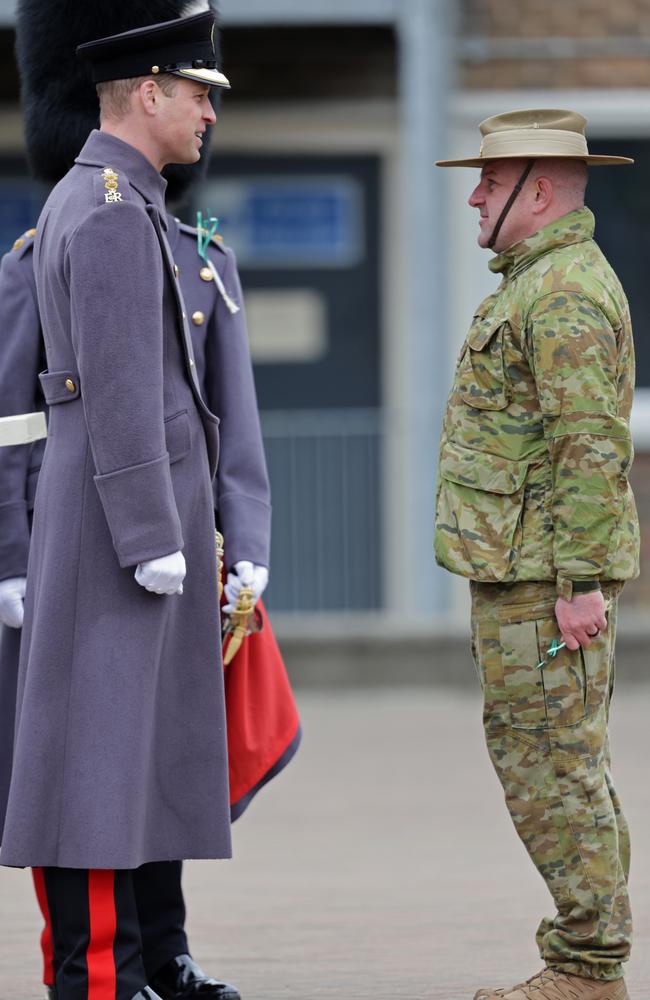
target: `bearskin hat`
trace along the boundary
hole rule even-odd
[[[92,0],[18,0],[16,16],[16,51],[21,80],[21,91],[28,162],[34,177],[51,184],[56,183],[70,168],[92,129],[98,127],[99,111],[97,94],[86,64],[75,56],[77,46],[87,41],[215,8],[214,0],[113,0],[109,3],[97,3]],[[200,160],[194,164],[169,165],[162,171],[168,182],[167,196],[170,201],[179,201],[191,186],[204,176],[207,168],[210,135],[208,131]],[[217,101],[219,88],[210,88],[212,104]]]

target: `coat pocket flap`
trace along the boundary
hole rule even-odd
[[[169,456],[169,461],[171,465],[178,461],[189,453],[191,446],[191,435],[188,411],[184,409],[166,418],[164,424],[166,446]]]
[[[444,446],[440,462],[440,475],[446,480],[459,485],[492,493],[508,495],[516,493],[524,484],[529,462],[511,460],[488,453],[476,451],[447,441]]]
[[[493,336],[506,321],[503,317],[497,319],[494,315],[488,316],[482,316],[478,315],[474,317],[470,331],[467,337],[467,343],[470,348],[475,351],[480,351],[485,348]]]

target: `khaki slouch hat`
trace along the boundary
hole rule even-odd
[[[579,160],[591,166],[633,164],[633,160],[627,157],[589,154],[585,133],[587,119],[577,112],[554,109],[531,109],[510,112],[490,117],[481,122],[479,127],[482,138],[479,156],[471,158],[435,161],[437,166],[446,167],[458,166],[471,167],[482,167],[486,162],[499,159],[541,159],[545,158]]]

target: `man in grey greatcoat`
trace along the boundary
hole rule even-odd
[[[54,932],[66,953],[57,980],[59,1000],[78,1000],[107,979],[118,1000],[148,994],[135,925],[131,870],[149,861],[230,855],[222,681],[218,670],[219,638],[211,485],[218,447],[217,421],[201,401],[183,302],[165,234],[164,183],[159,172],[166,161],[197,159],[203,131],[214,116],[207,97],[209,85],[225,83],[212,59],[212,15],[205,14],[86,46],[98,82],[116,80],[127,110],[118,124],[91,135],[75,166],[47,200],[35,245],[35,269],[48,363],[42,382],[50,413],[50,435],[40,479],[32,545],[19,684],[15,751],[0,862],[42,867],[54,913]],[[92,937],[99,913],[116,926],[113,949]],[[91,917],[83,942],[79,938],[79,912]]]

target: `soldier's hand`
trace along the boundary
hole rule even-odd
[[[186,563],[182,552],[178,551],[171,554],[138,564],[135,573],[135,578],[138,584],[153,593],[171,595],[184,593],[182,583],[186,574]]]
[[[24,613],[23,599],[25,595],[26,581],[24,577],[6,579],[0,582],[0,623],[12,628],[22,628]]]
[[[224,611],[229,612],[234,610],[240,590],[245,586],[253,589],[254,603],[258,601],[267,585],[269,577],[268,569],[263,566],[256,565],[249,561],[239,561],[234,566],[232,571],[228,573],[227,580],[224,590],[228,603],[224,607]]]
[[[574,651],[580,647],[587,648],[596,636],[607,628],[606,607],[605,600],[601,591],[593,591],[584,593],[575,594],[569,602],[559,597],[555,606],[556,618],[564,641],[569,650]]]

